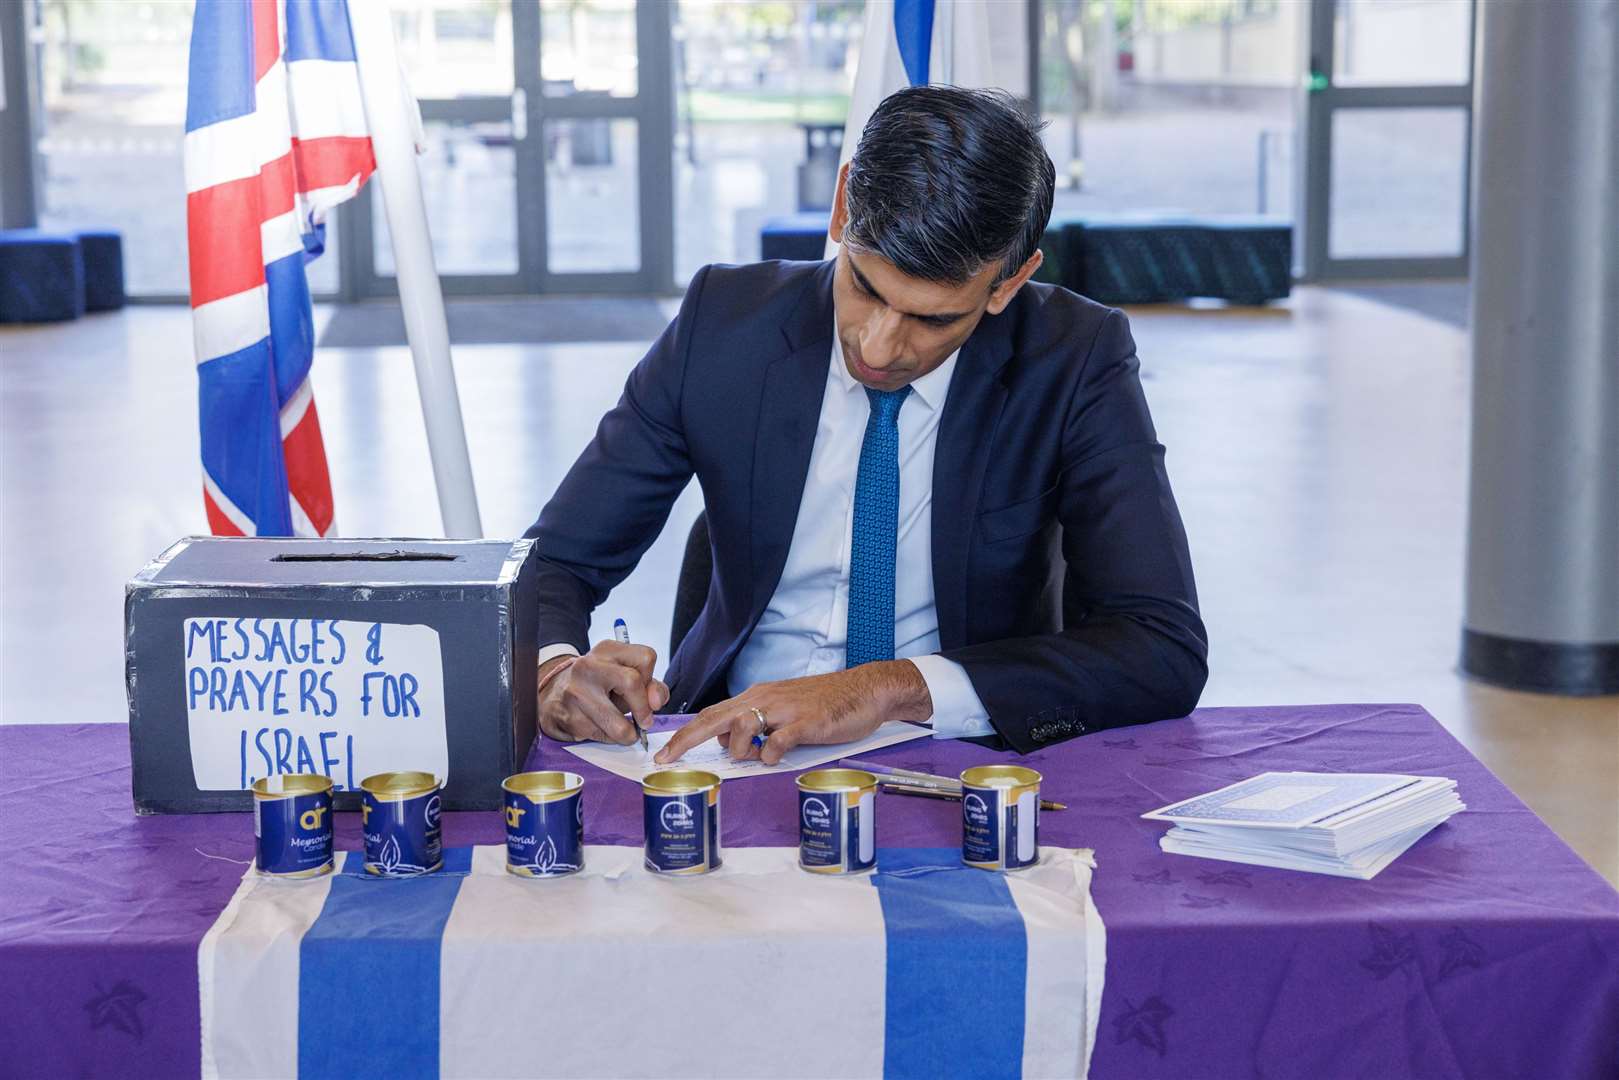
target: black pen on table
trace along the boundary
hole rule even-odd
[[[616,640],[620,643],[626,645],[631,644],[627,629],[627,625],[624,619],[619,618],[615,620],[613,629]],[[639,723],[632,710],[629,716],[636,732],[638,741],[644,752],[649,750],[649,743],[646,732]]]

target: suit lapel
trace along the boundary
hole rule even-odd
[[[827,380],[833,320],[831,261],[817,269],[796,308],[782,328],[787,350],[770,363],[763,378],[751,487],[751,624],[769,603],[782,573],[803,494]]]
[[[980,504],[983,481],[998,422],[1009,391],[1000,374],[1011,355],[1010,316],[1005,312],[998,316],[986,317],[961,349],[939,426],[935,451],[931,526],[935,600],[941,648],[948,649],[966,645],[967,588],[967,567],[972,531]]]

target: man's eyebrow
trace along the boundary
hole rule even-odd
[[[917,314],[900,312],[908,317],[917,319],[930,324],[943,325],[956,321],[966,316],[968,312],[931,314]],[[885,306],[893,307],[882,296],[859,269],[851,258],[848,266],[861,288]]]

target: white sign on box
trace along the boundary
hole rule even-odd
[[[191,618],[184,620],[184,687],[194,779],[199,790],[241,790],[263,776],[311,772],[329,776],[338,790],[354,790],[365,777],[384,771],[421,770],[448,779],[448,743],[444,704],[442,659],[438,631],[427,625],[319,619]]]

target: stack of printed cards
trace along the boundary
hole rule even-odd
[[[1145,819],[1169,821],[1174,825],[1159,841],[1165,852],[1369,880],[1432,829],[1465,807],[1456,793],[1456,782],[1447,778],[1388,774],[1270,772],[1142,815]]]

